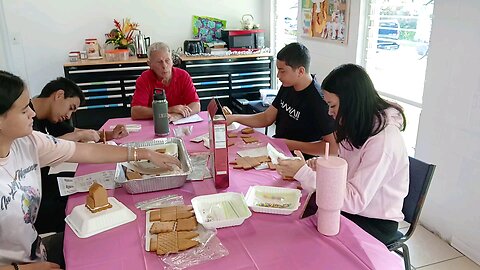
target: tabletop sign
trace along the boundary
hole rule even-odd
[[[211,167],[213,170],[213,176],[215,187],[219,189],[226,189],[229,185],[229,171],[227,139],[227,128],[226,119],[218,99],[213,98],[209,103],[207,108],[209,119],[209,141],[211,154]]]

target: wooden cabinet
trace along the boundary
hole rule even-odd
[[[182,61],[181,68],[185,69],[191,76],[201,102],[201,107],[203,111],[212,97],[217,97],[223,105],[229,106],[236,112],[244,112],[245,106],[237,101],[242,99],[255,100],[259,100],[259,89],[271,88],[273,84],[273,76],[272,71],[273,59],[272,54],[255,54],[251,55],[221,56],[210,56],[206,57],[200,56],[181,56]]]
[[[130,57],[128,61],[114,62],[107,62],[103,60],[87,60],[65,64],[64,69],[65,77],[77,83],[83,91],[86,97],[86,101],[72,117],[73,122],[76,127],[99,129],[109,118],[126,117],[130,117],[130,104],[131,98],[135,89],[135,82],[142,72],[149,68],[145,59],[138,59],[135,57]]]

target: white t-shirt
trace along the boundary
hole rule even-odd
[[[75,143],[55,138],[49,135],[34,131],[31,135],[17,139],[12,143],[9,154],[6,158],[0,158],[0,266],[9,265],[13,262],[18,263],[25,263],[45,260],[47,255],[34,227],[41,199],[41,177],[40,168],[57,164],[67,160],[72,156],[75,150]]]

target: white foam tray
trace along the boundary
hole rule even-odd
[[[245,220],[251,216],[251,212],[248,207],[242,194],[233,192],[227,192],[225,193],[214,194],[208,195],[198,196],[192,199],[191,201],[198,223],[202,224],[206,229],[221,228],[241,225]],[[226,202],[234,208],[234,212],[239,216],[235,218],[226,218],[222,215],[222,211],[218,205],[224,202]],[[208,215],[216,217],[212,220],[208,222]]]
[[[280,187],[262,186],[251,186],[248,191],[246,195],[246,202],[249,207],[255,212],[284,215],[289,215],[298,209],[300,205],[301,191],[297,189],[285,188]],[[260,194],[261,195],[265,195],[269,197],[280,197],[284,199],[283,203],[288,203],[292,204],[287,208],[283,208],[265,207],[255,205],[256,201],[277,203],[281,203],[279,201],[263,198],[256,197]]]
[[[106,210],[94,213],[87,209],[84,204],[74,207],[70,215],[65,218],[66,223],[70,226],[76,235],[80,238],[86,238],[111,229],[130,222],[136,219],[136,215],[123,204],[113,197],[109,197],[108,200],[112,207]]]

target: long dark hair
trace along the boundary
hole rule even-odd
[[[20,96],[24,92],[25,85],[22,79],[17,76],[5,71],[0,70],[0,115],[4,114],[11,108],[14,103]]]
[[[387,124],[385,109],[393,107],[402,115],[403,121],[402,132],[405,128],[406,124],[406,119],[402,107],[397,104],[388,102],[380,97],[367,73],[361,66],[353,64],[344,64],[331,71],[323,81],[321,87],[322,89],[338,96],[339,100],[338,112],[336,118],[337,129],[335,134],[337,143],[343,143],[345,140],[349,145],[358,149],[365,143],[368,138],[377,134],[383,130]]]

